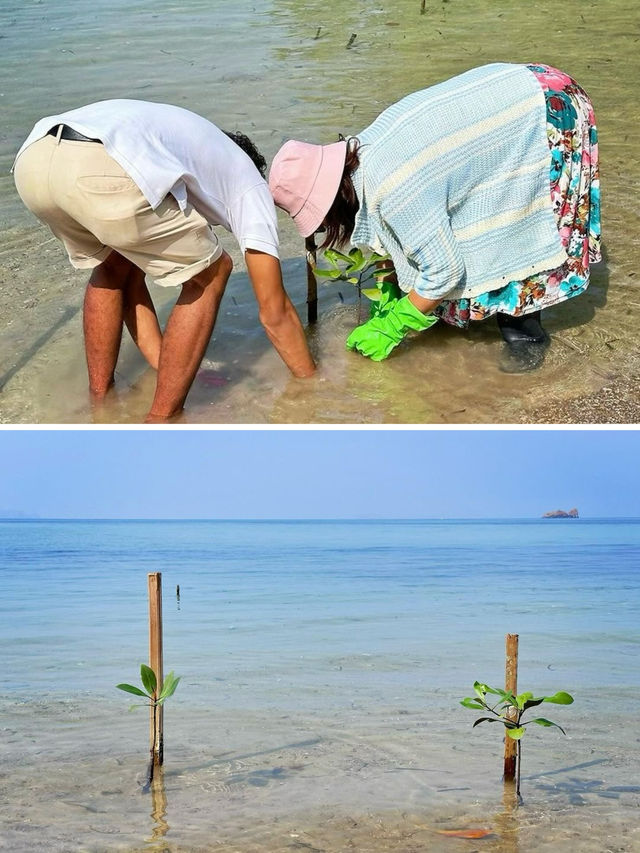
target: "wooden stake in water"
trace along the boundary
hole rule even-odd
[[[162,586],[161,573],[148,573],[149,609],[149,666],[155,672],[157,683],[154,699],[161,693],[163,682],[163,643],[162,620]],[[150,721],[150,748],[152,765],[163,765],[163,709],[161,705],[151,708]]]
[[[308,323],[312,324],[317,321],[317,306],[318,302],[317,295],[317,281],[314,272],[317,260],[316,251],[317,249],[314,234],[305,239],[307,283],[307,313]]]
[[[518,645],[519,635],[515,634],[506,634],[506,658],[505,681],[505,690],[517,695]],[[504,777],[505,781],[514,781],[516,773],[516,761],[518,742],[505,735],[504,766]],[[507,718],[511,719],[515,719],[515,714],[516,708],[513,715],[511,711],[507,711]]]

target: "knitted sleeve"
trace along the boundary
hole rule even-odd
[[[418,276],[414,283],[414,288],[419,295],[429,299],[441,299],[457,286],[464,284],[465,272],[465,265],[449,221],[445,219],[441,221],[433,232],[414,247],[405,247],[408,259],[417,268]]]

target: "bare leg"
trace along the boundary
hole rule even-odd
[[[135,343],[151,367],[157,370],[162,340],[162,335],[151,296],[146,285],[143,271],[131,264],[131,270],[126,282],[124,293],[124,321]]]
[[[86,289],[84,302],[83,317],[86,356],[88,371],[90,393],[97,399],[104,397],[114,381],[114,373],[121,342],[123,319],[123,290],[133,265],[113,250],[106,260],[93,270]]]
[[[156,393],[146,422],[162,422],[179,413],[195,376],[211,336],[221,299],[232,268],[232,260],[224,253],[215,263],[182,285],[182,292],[170,314],[163,337],[160,353]]]

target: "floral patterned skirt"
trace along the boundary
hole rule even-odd
[[[589,284],[589,264],[601,260],[600,241],[600,197],[597,132],[592,104],[583,89],[565,73],[544,65],[528,65],[544,89],[547,109],[547,133],[551,153],[550,176],[551,197],[561,240],[568,256],[567,261],[559,268],[534,275],[522,281],[513,281],[498,289],[469,298],[443,301],[433,312],[449,324],[464,328],[472,321],[482,320],[498,312],[514,316],[523,315],[549,307],[584,292]]]

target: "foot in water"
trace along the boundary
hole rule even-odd
[[[516,317],[501,313],[497,313],[497,322],[505,344],[500,360],[500,370],[507,373],[520,373],[533,371],[542,365],[549,342],[549,338],[540,322],[541,311],[537,311],[530,314]]]

